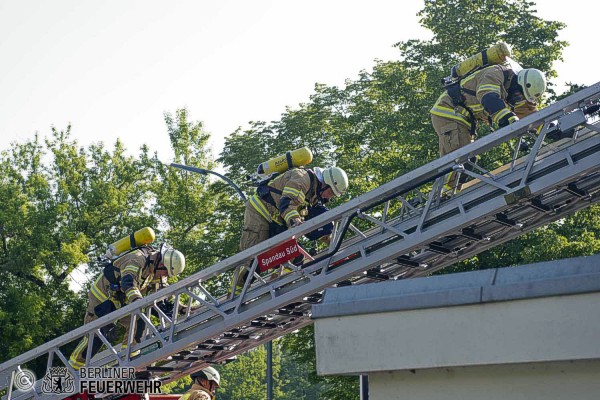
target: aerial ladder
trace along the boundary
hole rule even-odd
[[[137,376],[168,383],[212,364],[224,363],[237,355],[310,324],[311,305],[321,301],[325,288],[425,276],[598,202],[600,190],[600,82],[449,154],[412,171],[298,226],[196,273],[172,285],[46,343],[0,365],[0,389],[9,388],[3,399],[59,399],[65,396],[42,394],[40,382],[28,391],[13,390],[14,381],[21,371],[34,363],[67,368],[77,382],[79,375],[68,365],[69,349],[86,335],[90,344],[96,336],[107,348],[92,358],[89,351],[85,366],[98,367],[118,366],[135,368]],[[260,255],[333,221],[334,229],[330,245],[301,266],[287,263],[285,271],[274,269],[267,275],[258,273]],[[146,321],[146,328],[142,342],[125,348],[110,343],[100,330],[104,326],[130,315],[130,344],[137,319]],[[501,146],[512,149],[512,158],[499,169],[490,171],[469,161]],[[452,171],[466,175],[469,179],[460,192],[444,190],[445,177]],[[239,293],[229,294],[229,283],[236,267],[249,269]],[[173,315],[166,315],[158,305],[164,299],[174,300]],[[532,143],[524,152],[522,142]]]

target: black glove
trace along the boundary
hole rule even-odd
[[[157,303],[157,306],[167,317],[172,318],[174,307],[174,302],[170,299],[165,299]],[[153,309],[152,311],[157,313],[155,314],[158,318],[158,313]]]
[[[121,336],[117,325],[113,323],[112,324],[105,326],[101,328],[101,332],[104,336],[110,343],[114,343],[120,340]]]

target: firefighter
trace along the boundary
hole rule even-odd
[[[163,243],[158,251],[148,247],[142,247],[124,255],[105,268],[102,273],[92,284],[88,293],[88,305],[84,319],[84,325],[115,310],[139,299],[162,286],[167,277],[173,277],[178,275],[185,269],[185,258],[181,252]],[[84,366],[87,349],[88,339],[85,335],[71,355],[68,363],[77,370]],[[118,338],[117,334],[118,328],[115,324],[110,324],[100,329],[104,336],[111,342]],[[125,329],[123,348],[127,348],[130,324],[130,317],[124,317],[118,321]],[[139,343],[146,324],[138,319],[134,336],[134,343]],[[92,346],[92,356],[96,354],[102,345],[101,339],[95,337]]]
[[[190,375],[192,379],[192,387],[184,395],[179,398],[179,400],[215,400],[215,393],[220,384],[220,376],[218,371],[212,367],[208,367]]]
[[[546,89],[546,80],[544,74],[535,68],[523,69],[516,73],[509,66],[499,65],[492,65],[483,68],[463,78],[440,96],[430,111],[433,126],[439,138],[439,154],[443,156],[474,141],[475,136],[476,120],[486,121],[494,129],[499,129],[513,123],[537,110],[537,104]],[[447,181],[447,188],[460,190],[460,181],[457,187],[456,174],[451,173]]]
[[[316,207],[328,202],[332,197],[344,195],[348,187],[348,179],[344,170],[338,167],[330,167],[323,169],[316,167],[312,169],[294,168],[283,173],[266,183],[259,186],[256,194],[251,196],[246,203],[243,229],[240,240],[240,252],[269,238],[286,229],[300,225],[303,221],[302,213],[304,214],[307,207]],[[237,270],[236,275],[238,276],[237,289],[243,286],[244,276],[247,272],[245,268]]]

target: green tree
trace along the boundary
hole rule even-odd
[[[187,261],[187,267],[182,276],[190,275],[236,253],[238,249],[238,240],[243,212],[243,202],[234,190],[221,180],[217,180],[211,183],[209,177],[192,172],[184,171],[168,166],[156,160],[157,181],[154,187],[156,201],[152,209],[165,233],[165,238],[175,247],[183,252]],[[175,114],[165,113],[165,120],[175,157],[175,163],[213,170],[218,168],[208,147],[209,134],[202,128],[202,122],[189,121],[189,112],[185,109],[178,109]],[[208,283],[221,294],[227,291],[229,282],[225,279],[216,278]]]
[[[86,299],[69,290],[69,275],[79,266],[88,263],[92,272],[96,266],[90,261],[103,252],[108,244],[136,227],[155,224],[155,220],[144,207],[150,195],[148,182],[153,170],[146,148],[142,148],[139,160],[127,155],[121,143],[117,142],[111,152],[100,144],[81,149],[70,137],[70,126],[64,131],[53,130],[50,138],[42,142],[38,137],[21,144],[14,144],[0,155],[0,238],[3,242],[0,257],[0,326],[12,328],[0,330],[0,349],[2,360],[9,359],[79,326],[82,322]],[[32,364],[31,368],[43,367]]]
[[[219,368],[221,375],[221,386],[218,393],[219,399],[226,400],[234,400],[261,399],[266,398],[266,349],[262,345],[240,356],[236,360],[225,365]],[[280,354],[277,346],[273,346],[273,376],[276,383],[279,379],[280,367]],[[277,385],[273,389],[274,398],[279,399],[283,394]]]

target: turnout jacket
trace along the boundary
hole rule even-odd
[[[516,116],[522,118],[538,110],[535,103],[527,102],[518,85],[516,74],[508,67],[501,65],[492,65],[475,72],[467,76],[460,81],[461,91],[465,105],[472,110],[476,119],[486,121],[495,128],[499,126],[505,126],[501,122],[505,117]],[[448,93],[444,92],[437,100],[430,113],[438,116],[456,121],[471,128],[471,123],[468,111],[464,107],[455,105]]]
[[[179,398],[179,400],[214,400],[214,397],[204,388],[196,383],[194,383],[188,392]]]
[[[289,227],[294,218],[301,218],[300,209],[309,206],[315,206],[318,202],[318,190],[320,183],[313,171],[301,168],[294,168],[278,176],[270,181],[267,185],[268,193],[262,195],[259,189],[255,195],[249,197],[249,202],[260,215],[270,222],[275,222],[281,225],[285,224]]]
[[[120,275],[120,286],[119,290],[125,294],[125,304],[115,304],[117,308],[124,305],[141,298],[149,292],[157,290],[164,282],[154,276],[154,267],[148,262],[146,253],[140,250],[136,250],[115,260],[113,264],[120,270],[120,274],[115,271],[115,277],[118,281]],[[121,303],[116,296],[117,291],[110,287],[110,282],[102,273],[95,281],[90,288],[91,294],[101,302],[103,302],[109,299]]]

